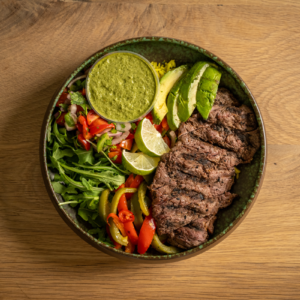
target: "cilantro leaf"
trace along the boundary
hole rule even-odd
[[[121,128],[125,129],[123,128],[125,128],[125,124],[120,123],[122,124],[120,124]]]
[[[74,93],[70,93],[71,103],[71,104],[75,104],[81,106],[84,110],[86,115],[87,113],[87,109],[91,109],[87,101],[84,97],[80,92],[72,92]]]
[[[137,125],[135,123],[131,123],[131,127],[134,131],[137,127]]]

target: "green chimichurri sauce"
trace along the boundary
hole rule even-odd
[[[152,105],[155,99],[156,89],[156,81],[151,69],[144,61],[137,56],[129,53],[115,53],[110,55],[98,62],[90,72],[88,80],[88,94],[89,100],[94,109],[105,118],[116,121],[128,121],[136,119],[145,113]]]

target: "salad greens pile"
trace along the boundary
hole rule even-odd
[[[78,208],[78,215],[85,221],[89,223],[90,227],[89,233],[96,236],[100,240],[109,245],[114,246],[111,241],[107,236],[105,226],[98,213],[99,197],[102,191],[108,188],[113,191],[125,182],[125,176],[122,169],[113,167],[109,158],[102,154],[94,153],[92,146],[88,152],[79,145],[74,131],[67,131],[66,128],[58,127],[56,122],[52,118],[49,124],[47,134],[47,164],[53,188],[56,194],[60,194],[65,202],[61,202],[60,205],[68,205]]]

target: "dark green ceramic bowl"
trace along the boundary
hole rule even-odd
[[[230,234],[242,221],[250,210],[256,199],[263,181],[266,163],[266,136],[262,117],[256,101],[247,86],[237,73],[223,61],[208,51],[198,46],[179,40],[169,38],[157,37],[141,37],[122,41],[109,46],[102,49],[90,57],[79,66],[68,78],[54,95],[47,110],[42,128],[40,147],[40,155],[42,172],[48,192],[53,203],[60,215],[73,231],[90,244],[96,248],[108,254],[118,258],[137,262],[152,263],[162,263],[176,261],[194,256],[198,254],[202,253],[217,244]],[[185,63],[193,63],[202,60],[212,61],[219,65],[222,75],[220,86],[227,87],[237,98],[240,102],[252,107],[255,113],[259,125],[261,140],[261,147],[255,155],[251,163],[246,165],[241,166],[241,170],[240,177],[232,188],[233,192],[239,194],[240,197],[234,201],[232,205],[218,212],[214,233],[206,243],[202,245],[180,253],[171,255],[162,255],[146,254],[148,255],[129,254],[112,248],[100,242],[91,235],[87,233],[87,229],[84,224],[77,216],[75,209],[67,206],[59,206],[58,204],[63,201],[61,197],[54,192],[47,170],[46,159],[46,131],[56,103],[67,84],[85,67],[92,64],[103,55],[110,52],[119,50],[126,50],[135,52],[145,57],[150,61],[162,62],[174,59],[177,65]]]

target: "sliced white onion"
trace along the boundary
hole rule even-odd
[[[75,115],[77,111],[77,105],[75,104],[73,104],[69,106],[68,109],[70,112],[71,113]]]
[[[118,132],[114,133],[109,132],[108,135],[111,137],[117,137],[122,135],[123,133],[122,132]]]
[[[60,110],[61,112],[65,112],[64,108],[61,106],[60,105]]]
[[[76,129],[76,126],[71,126],[73,127],[68,126],[66,122],[65,123],[65,127],[67,131],[71,131]]]
[[[120,143],[121,141],[126,139],[128,136],[130,132],[128,131],[125,132],[119,137],[114,138],[112,141],[112,145],[116,145]]]
[[[86,75],[81,75],[83,76],[80,76],[74,79],[69,83],[67,87],[70,88],[73,84],[74,83],[78,80],[84,78],[86,78]]]
[[[176,141],[176,135],[174,131],[170,131],[169,133],[171,140],[171,147],[172,149],[175,145]]]
[[[126,132],[124,131],[129,131],[131,128],[131,123],[125,122],[127,123],[116,123],[116,130],[119,131]]]
[[[109,129],[106,129],[100,133],[95,135],[98,137],[100,137],[104,134],[110,131],[111,129],[112,128],[107,128]]]
[[[71,97],[69,93],[67,96],[67,99],[71,100]]]

